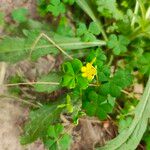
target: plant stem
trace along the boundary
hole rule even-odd
[[[25,85],[32,85],[37,84],[50,85],[59,85],[59,83],[57,82],[26,82],[24,83],[17,83],[7,84],[3,84],[3,86],[7,86],[8,87],[12,86]]]
[[[110,66],[112,64],[114,57],[114,55],[112,55],[111,54],[110,59],[107,65],[108,66]]]
[[[22,102],[36,108],[39,108],[40,106],[26,100],[19,98],[15,96],[7,95],[2,94],[1,96],[0,94],[0,98],[10,98],[12,100],[16,100],[20,102]]]

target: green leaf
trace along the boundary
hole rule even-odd
[[[60,150],[63,149],[64,150],[68,150],[69,146],[70,147],[72,140],[70,135],[67,134],[63,135],[63,137],[59,140],[59,144]]]
[[[94,22],[96,23],[99,28],[100,29],[101,29],[102,34],[105,40],[107,40],[107,35],[106,37],[105,31],[104,31],[101,23],[97,18],[94,11],[95,7],[94,9],[90,7],[93,5],[91,5],[91,1],[87,0],[76,0],[76,2],[86,13],[93,21]]]
[[[88,96],[85,96],[85,100],[83,102],[83,109],[85,109],[86,113],[90,116],[95,116],[99,117],[99,119],[103,120],[107,118],[108,113],[111,113],[113,109],[114,105],[114,101],[115,99],[109,95],[107,96],[103,96],[98,94],[94,91],[89,91]]]
[[[123,19],[123,15],[121,11],[117,8],[117,4],[116,0],[96,0],[96,4],[98,5],[98,10],[100,13],[100,15],[110,18],[112,17],[118,20],[119,20]]]
[[[27,21],[28,10],[24,8],[20,8],[13,10],[12,15],[13,20],[15,20],[17,22],[22,23]]]
[[[76,77],[77,82],[78,86],[82,89],[86,89],[88,86],[89,85],[88,80],[80,75]]]
[[[71,136],[65,133],[63,133],[64,131],[64,127],[60,124],[56,124],[58,125],[51,125],[48,130],[48,137],[45,143],[48,149],[49,148],[51,150],[51,149],[54,150],[67,150],[70,146],[72,139],[71,141]]]
[[[3,61],[16,62],[20,60],[26,59],[29,55],[31,51],[31,48],[37,37],[39,36],[40,32],[35,32],[31,31],[33,32],[28,32],[28,34],[26,38],[5,37],[4,39],[0,41],[0,61]],[[74,50],[81,49],[98,46],[106,45],[106,42],[102,41],[88,42],[82,42],[78,39],[80,38],[70,38],[58,35],[59,34],[50,33],[50,37],[61,47],[65,50]],[[55,48],[55,46],[45,39],[41,38],[37,45],[35,47],[32,52],[31,58],[34,60],[36,60],[40,57],[51,53],[52,54],[56,54],[58,53],[58,49]]]
[[[65,13],[66,9],[65,11],[65,5],[61,2],[59,1],[61,0],[51,0],[49,5],[47,7],[47,11],[52,13],[54,17],[55,16],[56,17],[60,15],[61,14]]]
[[[98,23],[92,22],[91,22],[89,26],[89,27],[88,31],[95,35],[99,35],[101,31],[98,25],[96,24]]]
[[[109,94],[114,97],[116,97],[120,96],[121,92],[121,87],[120,87],[112,82],[110,82],[109,87]]]
[[[58,120],[61,110],[59,107],[59,109],[54,105],[52,106],[43,106],[39,109],[31,113],[29,121],[25,126],[25,132],[21,138],[21,144],[28,144],[33,142],[39,138],[41,138],[45,136],[47,132],[47,130],[49,126],[49,124],[53,124],[56,120]]]
[[[128,118],[121,119],[119,122],[119,133],[123,132],[123,130],[127,129],[130,125],[131,124],[133,119],[131,118],[133,117],[126,117]]]
[[[71,63],[69,62],[65,62],[63,65],[63,71],[68,74],[70,75],[74,75],[74,70]]]
[[[125,88],[132,84],[133,78],[133,77],[129,71],[125,69],[126,70],[121,69],[117,70],[117,71],[113,77],[112,80],[113,84],[114,83],[122,88]]]
[[[79,23],[79,25],[77,29],[77,36],[81,36],[85,34],[87,32],[87,28],[85,24],[83,23]]]
[[[63,16],[64,17],[61,17],[58,25],[56,31],[57,33],[63,36],[67,36],[72,37],[75,35],[74,30],[73,31],[71,24],[70,26],[69,21],[67,17]]]
[[[83,41],[87,42],[92,41],[96,41],[97,40],[95,36],[96,35],[94,35],[91,33],[88,32],[84,34],[86,35],[83,36]]]
[[[73,5],[75,1],[76,0],[63,0],[63,2],[70,4],[68,5]]]
[[[150,149],[150,135],[148,131],[144,136],[142,140],[146,143],[146,148],[147,150]]]
[[[99,68],[98,66],[97,76],[98,74],[98,80],[101,82],[107,82],[110,78],[110,68],[107,66],[105,65]]]
[[[62,81],[61,84],[63,87],[67,87],[71,89],[75,88],[76,84],[75,86],[75,76],[71,76],[71,75],[66,74],[62,77]]]
[[[129,71],[120,69],[114,74],[114,76],[110,78],[110,76],[109,78],[110,72],[106,72],[106,76],[102,71],[99,75],[98,73],[98,76],[101,81],[107,81],[106,83],[102,84],[99,88],[100,93],[104,95],[110,94],[111,96],[116,97],[120,96],[121,92],[121,90],[127,87],[132,84],[133,78]],[[101,78],[102,76],[102,80]]]
[[[64,127],[60,124],[56,124],[58,125],[51,125],[48,127],[47,134],[49,137],[55,138],[55,139],[59,137],[59,136],[62,132],[64,129]]]
[[[95,35],[99,35],[97,34],[99,33],[94,31],[95,26],[96,27],[95,31],[97,28],[97,31],[99,31],[99,28],[96,26],[98,25],[94,23],[94,22],[90,24],[89,29],[87,29],[86,25],[84,23],[80,23],[78,28],[77,31],[77,36],[81,36],[82,39],[84,39],[82,40],[87,42],[92,41],[96,41],[97,40],[95,36]]]
[[[107,150],[109,149],[114,150],[118,149],[116,150],[132,149],[130,150],[136,149],[142,138],[145,131],[146,131],[148,123],[148,119],[150,118],[150,76],[145,89],[141,101],[140,99],[139,103],[136,108],[134,112],[135,112],[134,118],[130,126],[122,132],[114,139],[106,144],[104,147],[98,149],[101,150]]]
[[[121,53],[125,53],[127,51],[127,47],[129,43],[129,40],[125,37],[123,35],[119,35],[118,38],[116,35],[112,34],[113,35],[110,35],[109,39],[107,45],[108,43],[108,48],[113,49],[113,53],[116,55],[119,55]]]
[[[144,74],[149,74],[150,72],[150,62],[149,64],[150,60],[150,53],[148,52],[144,52],[146,53],[142,54],[142,56],[138,58],[137,59],[136,65],[138,65],[139,70]]]
[[[71,62],[73,70],[74,70],[75,74],[79,73],[79,71],[80,71],[82,66],[83,66],[81,61],[78,59],[73,59]]]
[[[35,84],[34,87],[37,92],[46,92],[50,93],[57,90],[61,88],[59,84],[61,79],[61,76],[55,73],[51,73],[48,75],[43,76],[36,82],[48,82],[52,84]]]

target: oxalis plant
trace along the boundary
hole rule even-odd
[[[150,2],[145,0],[130,1],[102,0],[54,0],[48,1],[37,1],[39,14],[44,17],[48,14],[60,19],[59,23],[56,29],[52,26],[50,31],[46,24],[42,24],[34,20],[26,20],[27,11],[23,9],[15,10],[12,14],[13,20],[19,24],[26,23],[28,28],[22,29],[23,35],[20,37],[4,37],[0,42],[0,61],[17,62],[26,59],[33,62],[42,57],[49,54],[56,56],[61,52],[63,62],[58,69],[53,70],[48,75],[40,76],[35,82],[25,82],[25,78],[16,77],[11,79],[9,83],[3,86],[16,87],[15,92],[19,90],[20,86],[29,86],[39,93],[46,93],[50,94],[59,91],[64,93],[46,104],[39,103],[35,103],[16,97],[14,98],[32,106],[29,121],[25,124],[24,133],[21,137],[21,144],[25,145],[33,142],[38,139],[42,140],[46,148],[52,150],[65,150],[69,149],[72,142],[72,136],[70,132],[72,128],[65,129],[59,116],[64,115],[69,116],[73,127],[78,126],[78,120],[84,116],[96,117],[102,121],[111,118],[118,125],[119,135],[111,141],[107,142],[105,146],[96,149],[117,150],[134,150],[139,144],[142,138],[149,147],[150,143],[147,136],[148,130],[148,120],[150,116],[150,78],[148,82],[150,70],[150,54],[149,50],[150,24]],[[145,88],[142,98],[140,100],[135,97],[133,89],[134,84],[143,81]],[[64,13],[71,12],[71,20],[73,23],[72,28]],[[123,102],[123,107],[121,110],[119,104]],[[84,14],[82,19],[80,13]],[[72,9],[76,12],[74,15]],[[8,96],[13,98],[15,96]]]

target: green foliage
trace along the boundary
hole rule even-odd
[[[125,70],[119,69],[121,70],[119,70],[115,73],[113,77],[108,79],[108,82],[105,83],[101,85],[99,91],[100,89],[101,94],[105,95],[109,94],[114,97],[116,97],[120,96],[121,92],[121,90],[127,87],[132,84],[132,80],[133,78],[129,72]]]
[[[91,41],[95,41],[96,39],[95,35],[99,35],[101,31],[98,26],[96,22],[91,22],[88,29],[87,28],[85,24],[84,23],[80,23],[78,28],[77,31],[77,36],[80,36],[83,40],[84,41],[88,41],[86,42]]]
[[[107,44],[108,44],[108,48],[113,49],[113,52],[115,55],[119,55],[121,53],[125,53],[127,50],[127,45],[129,44],[129,40],[125,37],[121,35],[120,34],[117,38],[117,36],[113,34],[111,36],[110,34],[109,40]]]
[[[0,61],[4,61],[15,62],[25,59],[29,56],[31,52],[31,48],[37,38],[40,34],[40,32],[35,30],[36,31],[26,31],[26,37],[22,38],[6,37],[2,40],[0,42],[0,48],[1,46],[0,53]],[[105,43],[104,41],[100,41],[88,43],[81,42],[80,39],[76,38],[72,38],[58,35],[59,34],[51,33],[51,38],[58,43],[59,43],[58,45],[62,47],[64,49],[70,50],[83,49],[85,48],[98,46],[105,45]],[[54,55],[58,54],[58,49],[51,43],[46,39],[42,37],[32,51],[31,58],[31,59],[35,61],[36,60],[40,57],[44,56],[47,54],[54,54]]]
[[[64,0],[62,1],[71,5],[73,5],[75,1],[76,0]]]
[[[120,120],[119,125],[119,133],[123,132],[123,130],[127,129],[131,124],[133,119],[131,118],[133,117],[127,117],[125,118]]]
[[[89,91],[89,89],[87,93],[86,91],[85,94],[83,105],[83,109],[85,109],[86,113],[90,116],[95,116],[100,117],[98,118],[102,120],[107,118],[107,114],[111,113],[114,107],[115,98],[113,98],[113,97],[109,95],[107,96],[103,96],[99,94],[94,91]]]
[[[19,8],[14,10],[13,9],[12,16],[13,20],[19,23],[22,23],[27,21],[28,10],[24,8]]]
[[[100,13],[100,15],[104,15],[103,16],[111,18],[112,17],[118,20],[119,19],[123,19],[123,15],[121,11],[118,9],[118,5],[116,1],[117,0],[96,0],[96,2],[98,6],[98,10]]]
[[[109,115],[116,124],[118,124],[119,135],[113,140],[100,149],[114,150],[119,149],[136,149],[148,125],[148,119],[150,114],[149,110],[150,88],[150,80],[148,83],[143,96],[139,102],[135,97],[134,92],[136,92],[136,88],[132,83],[141,83],[144,87],[150,72],[150,63],[149,40],[150,34],[149,7],[149,3],[145,1],[136,2],[131,0],[128,1],[104,0],[37,0],[37,9],[41,16],[37,20],[29,19],[28,11],[24,8],[15,9],[12,13],[13,24],[9,25],[4,19],[5,14],[0,13],[0,26],[7,35],[0,38],[0,61],[7,61],[11,63],[18,62],[25,59],[35,63],[40,57],[44,57],[48,55],[56,56],[56,67],[49,74],[40,76],[32,83],[16,84],[27,81],[26,77],[16,76],[12,77],[8,80],[11,86],[16,85],[16,87],[10,87],[9,91],[22,97],[22,87],[28,88],[28,84],[33,87],[32,89],[38,96],[32,102],[40,105],[39,109],[31,111],[29,119],[24,129],[24,133],[21,138],[21,143],[26,144],[31,143],[38,139],[43,141],[47,149],[54,150],[67,150],[70,146],[72,139],[67,130],[63,125],[60,119],[60,114],[68,116],[71,123],[78,124],[78,119],[84,115],[99,118],[99,120],[107,120]],[[48,105],[42,106],[47,96],[43,96],[43,103],[40,98],[40,104],[38,98],[40,94],[56,97],[53,102],[47,101]],[[149,137],[145,136],[142,138],[149,147]]]
[[[73,37],[74,36],[74,32],[72,28],[71,29],[71,25],[69,25],[69,22],[66,17],[62,17],[59,22],[59,24],[57,28],[57,33],[61,35]]]
[[[49,5],[47,7],[47,11],[50,12],[56,17],[63,13],[65,13],[65,5],[59,0],[51,0]]]
[[[26,125],[25,128],[25,132],[23,136],[21,138],[21,144],[28,144],[33,142],[39,138],[44,138],[47,133],[47,131],[49,127],[49,125],[55,123],[59,118],[60,113],[62,109],[60,108],[56,108],[58,107],[54,105],[52,106],[44,106],[37,110],[33,112],[32,111],[29,119],[29,121]]]
[[[111,141],[105,146],[99,149],[106,150],[110,149],[114,150],[119,149],[119,150],[126,149],[136,149],[143,135],[146,130],[148,121],[150,114],[149,109],[150,111],[150,101],[149,103],[150,97],[150,77],[148,82],[142,98],[135,110],[135,115],[133,120],[130,126],[125,130],[118,135],[115,139]]]
[[[88,86],[88,80],[84,78],[80,75],[80,71],[82,66],[82,62],[80,60],[76,59],[72,60],[71,62],[67,62],[63,64],[63,68],[64,76],[63,74],[61,85],[65,87],[67,87],[71,89],[75,88],[77,86],[83,89],[87,88]]]
[[[53,126],[55,125],[50,125],[47,132],[47,136],[48,136],[45,142],[46,147],[50,149],[48,150],[62,150],[62,149],[66,150],[70,147],[71,141],[71,136],[66,133],[65,134],[64,127],[60,124],[56,124],[58,125]]]
[[[150,138],[149,131],[146,131],[148,132],[144,135],[143,140],[144,141],[146,145],[146,149],[150,149]]]

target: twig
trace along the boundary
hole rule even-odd
[[[59,83],[57,82],[27,82],[23,83],[16,83],[8,84],[4,84],[2,85],[8,87],[12,86],[25,85],[32,85],[37,84],[50,85],[59,85]]]
[[[35,47],[41,38],[44,37],[58,49],[65,55],[69,58],[72,59],[74,59],[67,53],[58,45],[49,37],[45,34],[43,33],[41,33],[37,38],[33,44],[31,48],[30,55],[29,55],[31,58],[31,55]]]
[[[11,98],[11,100],[16,100],[20,102],[22,102],[36,108],[39,108],[40,106],[28,101],[14,96],[1,94],[0,97],[1,98]]]
[[[129,97],[137,99],[135,95],[134,97],[134,94],[132,94],[124,90],[121,90],[121,92],[129,96]]]
[[[5,77],[6,69],[6,63],[5,62],[1,62],[0,65],[0,85],[2,85]]]

